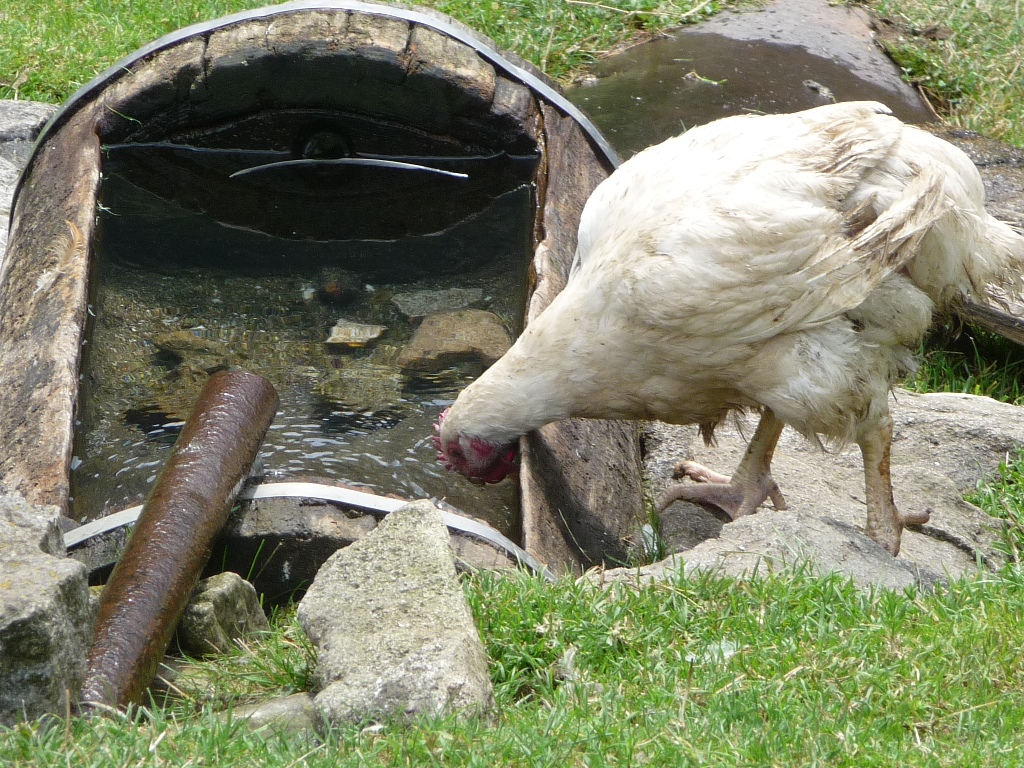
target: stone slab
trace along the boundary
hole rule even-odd
[[[373,719],[449,713],[487,713],[494,705],[485,652],[456,575],[447,532],[439,512],[430,501],[420,501],[405,506],[388,515],[372,533],[332,556],[318,574],[298,609],[298,619],[318,651],[317,673],[322,689],[315,698],[329,721],[356,722]]]

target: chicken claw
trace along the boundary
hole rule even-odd
[[[657,512],[661,512],[676,500],[684,500],[720,509],[733,520],[752,513],[767,499],[771,499],[776,510],[787,510],[786,501],[778,485],[771,476],[770,465],[774,450],[783,427],[783,423],[772,411],[765,409],[757,429],[735,474],[730,478],[692,461],[683,461],[676,465],[673,474],[674,479],[688,478],[697,484],[681,483],[669,486],[656,501]]]
[[[675,501],[682,500],[718,508],[733,520],[756,511],[765,500],[770,498],[776,511],[789,508],[778,485],[769,474],[748,483],[733,483],[729,476],[723,475],[693,461],[683,461],[676,465],[673,475],[674,479],[688,478],[698,484],[679,483],[668,486],[656,500],[657,511],[661,512]]]

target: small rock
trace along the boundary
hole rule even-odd
[[[177,630],[178,645],[184,653],[196,657],[225,652],[234,647],[236,641],[256,633],[269,631],[270,627],[253,586],[233,572],[225,572],[200,581],[179,623]]]
[[[229,367],[232,361],[232,356],[227,345],[217,340],[202,338],[187,330],[179,330],[156,335],[152,340],[153,345],[162,353],[172,356],[176,360],[211,373]]]
[[[340,319],[331,330],[329,338],[324,342],[329,346],[337,346],[353,348],[361,348],[376,340],[387,331],[387,327],[382,325],[364,324]]]
[[[398,363],[401,368],[413,371],[433,372],[459,363],[472,362],[488,367],[498,360],[511,346],[511,338],[499,317],[491,312],[473,309],[467,309],[430,315],[425,318],[399,356]]]
[[[478,288],[451,288],[440,290],[427,290],[398,294],[392,297],[392,301],[402,314],[411,320],[416,320],[433,314],[476,306],[483,302],[483,291]]]
[[[404,378],[397,368],[372,362],[366,358],[341,360],[340,367],[329,370],[314,386],[314,391],[336,410],[353,414],[393,416],[397,418],[404,410],[401,391]]]
[[[681,501],[677,501],[662,512],[660,516],[659,537],[664,552],[668,554],[684,551],[696,546],[706,540],[721,536],[723,521],[710,511],[699,505]]]
[[[125,418],[128,423],[136,424],[149,434],[153,434],[157,431],[168,431],[168,434],[174,433],[189,417],[209,375],[205,370],[187,363],[182,363],[158,383],[155,393],[150,397],[138,403],[126,411]],[[177,425],[169,430],[167,425]]]
[[[317,650],[317,675],[323,687],[315,700],[330,721],[358,722],[363,720],[455,712],[489,712],[494,705],[486,655],[455,572],[448,534],[438,509],[427,500],[404,505],[386,517],[371,534],[335,554],[326,562],[298,607],[298,619]]]
[[[335,304],[348,304],[360,296],[362,288],[362,282],[357,274],[348,270],[328,267],[321,270],[317,275],[316,295],[323,301]]]
[[[202,338],[187,330],[179,330],[165,333],[153,337],[152,342],[160,351],[170,353],[183,359],[195,354],[226,354],[227,346],[218,340]]]
[[[224,558],[227,568],[253,568],[255,586],[270,605],[282,604],[301,592],[310,584],[321,566],[333,553],[366,535],[376,527],[378,521],[371,515],[346,509],[320,500],[288,498],[269,498],[243,502],[231,515],[221,535],[218,547],[223,546],[223,552],[214,552],[214,559]],[[313,477],[309,481],[331,483],[330,479]]]
[[[244,720],[250,730],[265,730],[279,735],[298,736],[312,736],[320,734],[323,729],[323,719],[311,695],[302,693],[272,699],[252,705],[235,707],[232,713],[234,720]]]

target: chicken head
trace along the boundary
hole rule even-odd
[[[437,458],[448,470],[457,472],[476,484],[497,483],[518,470],[518,452],[517,441],[510,445],[498,445],[479,438],[456,433],[447,440],[442,440],[441,428],[448,411],[440,413],[432,440],[439,453]]]

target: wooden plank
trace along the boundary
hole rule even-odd
[[[89,258],[88,242],[92,236],[100,170],[100,143],[94,129],[93,109],[83,109],[63,128],[61,139],[36,150],[36,165],[31,181],[21,191],[12,220],[11,235],[0,281],[0,440],[0,490],[20,492],[31,504],[56,505],[66,512],[74,424],[79,382],[78,367],[86,319]]]
[[[553,423],[523,438],[521,479],[524,547],[555,571],[576,571],[605,563],[612,564],[624,562],[644,516],[638,429],[635,423],[578,419]],[[565,285],[576,247],[578,223],[587,198],[610,171],[597,157],[579,125],[547,104],[543,108],[546,174],[540,185],[542,239],[537,248],[533,265],[535,282],[526,320],[534,319]]]
[[[1024,347],[1024,311],[1020,311],[1016,316],[991,305],[977,303],[972,301],[966,301],[962,306],[959,313],[962,319],[969,323],[982,329],[1002,336]],[[1021,305],[1014,305],[1013,309],[1024,310]]]

